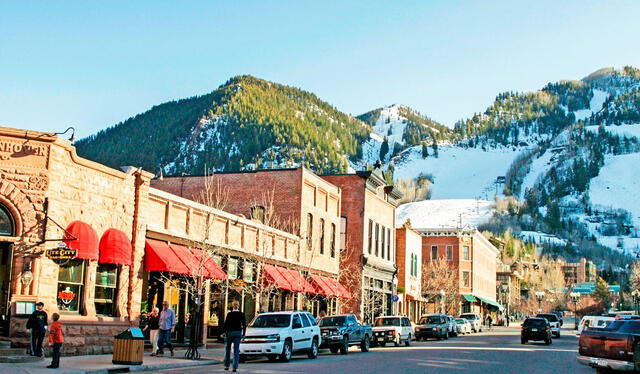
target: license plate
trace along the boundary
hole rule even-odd
[[[532,328],[531,330],[532,332],[536,332],[539,330],[535,328]]]

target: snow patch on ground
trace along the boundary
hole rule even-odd
[[[603,126],[604,130],[614,135],[630,137],[635,137],[640,138],[640,124],[624,124],[622,125],[611,125]],[[600,127],[601,126],[585,126],[585,130],[592,132],[598,132]]]
[[[400,205],[396,211],[396,226],[401,227],[409,218],[413,229],[456,228],[470,227],[476,228],[483,223],[487,222],[493,215],[495,209],[495,205],[492,201],[469,199],[446,199],[442,200],[427,200]]]
[[[497,176],[504,176],[510,165],[523,149],[499,148],[494,148],[484,151],[479,148],[465,148],[454,146],[440,146],[438,149],[439,157],[430,156],[423,159],[420,145],[411,148],[404,153],[402,160],[396,163],[394,178],[399,179],[412,179],[422,174],[432,174],[435,178],[432,193],[432,199],[453,199],[476,198],[492,199],[496,191],[495,181]],[[502,193],[503,185],[498,186],[498,193]]]
[[[566,245],[567,241],[558,237],[553,235],[540,232],[532,231],[522,231],[518,234],[523,240],[527,242],[531,242],[537,244],[545,244],[545,243],[562,246]]]

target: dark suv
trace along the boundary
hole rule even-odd
[[[551,328],[550,324],[547,319],[543,318],[527,318],[523,323],[521,329],[521,344],[526,344],[529,340],[536,341],[543,341],[549,346],[552,342],[552,337]]]

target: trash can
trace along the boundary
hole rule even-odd
[[[114,337],[114,342],[112,363],[114,364],[137,365],[141,365],[143,362],[144,346],[144,336],[142,330],[139,328],[130,328]]]

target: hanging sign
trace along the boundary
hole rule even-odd
[[[58,248],[48,249],[45,252],[46,257],[50,259],[59,265],[65,265],[71,260],[75,258],[77,254],[77,249],[68,248],[64,243],[61,243]]]

